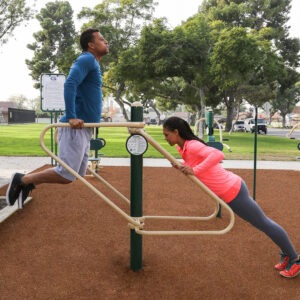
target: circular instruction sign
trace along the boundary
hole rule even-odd
[[[137,134],[134,134],[129,137],[128,138],[126,142],[126,148],[129,153],[133,155],[140,155],[144,154],[147,150],[148,146],[147,140],[141,135]]]

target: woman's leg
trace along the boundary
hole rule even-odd
[[[247,221],[254,226],[263,232],[273,240],[275,244],[277,244],[283,253],[287,255],[292,260],[298,257],[298,253],[297,253],[286,232],[282,227],[272,220],[266,216],[262,210],[256,202],[250,197],[246,184],[242,182],[241,190],[235,199],[228,204],[235,213],[243,219]]]

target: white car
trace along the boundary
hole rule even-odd
[[[245,119],[245,132],[249,132],[253,133],[255,130],[255,119],[253,118],[249,118],[251,119]],[[258,133],[263,132],[265,134],[267,134],[267,125],[264,119],[257,119],[257,131]]]
[[[238,132],[236,131],[240,131],[244,132],[245,130],[245,124],[244,120],[239,120],[235,122],[233,126],[233,131]]]

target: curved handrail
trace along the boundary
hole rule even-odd
[[[290,131],[290,132],[286,134],[286,137],[290,138],[291,134],[294,132],[297,127],[300,127],[300,123],[296,124],[293,126],[293,127]]]
[[[136,233],[143,235],[209,235],[207,234],[216,235],[225,234],[233,227],[234,221],[234,214],[228,205],[218,198],[218,197],[193,175],[188,175],[188,177],[198,185],[214,200],[228,211],[230,216],[230,222],[227,227],[222,230],[192,231],[147,231],[143,229],[145,219],[166,219],[197,220],[209,220],[216,216],[218,210],[216,207],[213,214],[207,217],[192,217],[160,216],[153,216],[131,217],[122,210],[107,197],[65,163],[45,146],[44,139],[47,130],[54,127],[69,127],[69,123],[56,123],[48,126],[43,129],[40,136],[40,143],[43,150],[47,153],[74,176],[99,196],[105,202],[114,209],[129,222],[129,227],[135,230]],[[144,127],[144,123],[136,122],[126,122],[122,123],[100,123],[85,123],[83,127],[125,127],[130,128],[130,133],[134,132],[143,135],[152,146],[154,147],[169,160],[172,164],[179,165],[179,162],[169,153],[163,148],[150,136],[142,129]]]
[[[74,176],[94,192],[105,202],[114,209],[121,215],[131,224],[137,228],[141,228],[142,225],[137,218],[133,218],[127,214],[122,210],[107,197],[81,176],[47,148],[44,142],[44,138],[45,134],[50,128],[57,127],[70,127],[69,123],[56,123],[47,126],[43,129],[40,135],[40,144],[44,151],[48,154],[54,159],[63,167]],[[123,123],[85,123],[84,126],[88,128],[93,127],[117,127],[138,128],[143,128],[145,123],[135,122],[125,122]]]
[[[223,141],[223,136],[222,129],[219,122],[215,119],[214,118],[214,123],[216,123],[219,129],[219,131],[220,143],[221,143],[227,148],[229,152],[232,152],[232,150],[229,145],[225,144]],[[198,123],[201,121],[206,120],[206,118],[201,118],[197,120],[194,126],[194,134],[197,135],[196,128],[198,127]]]
[[[138,234],[149,235],[189,235],[193,234],[198,235],[210,234],[214,235],[221,234],[225,234],[233,227],[235,218],[233,212],[229,206],[223,201],[218,197],[197,178],[193,175],[187,175],[189,179],[193,181],[197,185],[207,194],[218,204],[228,211],[230,217],[230,221],[226,228],[222,230],[206,231],[149,231],[142,229],[134,229]],[[173,156],[162,147],[149,135],[143,130],[139,129],[135,129],[134,132],[143,135],[152,146],[169,160],[171,164],[179,166],[181,164]],[[214,217],[218,211],[217,206],[215,210],[211,216],[205,217],[186,217],[164,216],[146,216],[139,218],[142,222],[146,219],[154,218],[159,219],[174,219],[195,220],[208,220]],[[130,130],[131,134],[134,130]]]

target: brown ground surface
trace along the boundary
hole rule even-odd
[[[158,299],[300,299],[300,276],[293,279],[282,278],[273,268],[278,259],[278,249],[266,236],[237,217],[234,228],[227,234],[218,236],[143,236],[143,270],[139,272],[132,272],[129,265],[130,249],[129,229],[126,221],[79,181],[67,186],[55,185],[42,185],[33,191],[33,200],[0,225],[0,299]],[[175,169],[169,168],[144,168],[144,215],[207,215],[212,211],[213,203],[206,195]],[[257,200],[267,214],[283,226],[288,232],[296,247],[300,250],[299,223],[300,206],[299,201],[300,171],[287,171],[257,170]],[[228,215],[224,212],[222,218],[202,223],[184,223],[147,221],[146,229],[160,228],[213,229],[225,227],[228,221]],[[129,198],[129,167],[106,167],[101,170],[101,175]],[[91,182],[128,212],[128,205],[122,202],[94,178],[88,178]],[[251,170],[233,170],[244,178],[252,192],[253,174]],[[0,195],[5,195],[5,187],[0,190]]]

